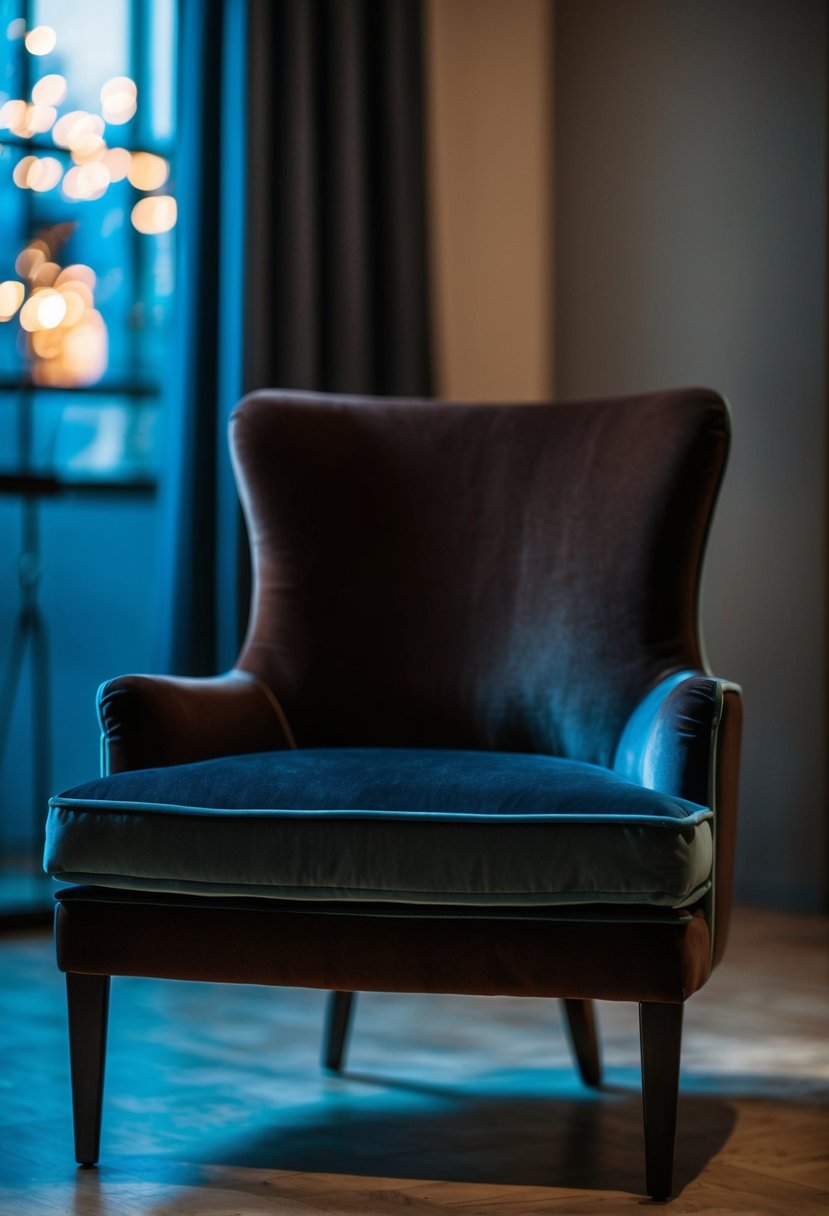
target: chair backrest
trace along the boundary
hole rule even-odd
[[[245,398],[231,422],[232,451],[252,545],[254,584],[250,628],[238,665],[265,680],[281,702],[299,746],[431,746],[549,753],[609,765],[626,719],[643,692],[674,670],[702,667],[697,625],[697,593],[705,538],[728,447],[728,413],[722,398],[707,390],[690,389],[621,399],[559,404],[461,404],[262,391]]]

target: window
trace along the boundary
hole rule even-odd
[[[175,206],[173,180],[175,0],[0,0],[0,232],[0,472],[25,469],[73,480],[151,478],[156,466],[158,391],[173,303]]]
[[[97,746],[92,701],[97,682],[122,670],[146,669],[151,663],[156,524],[154,490],[159,461],[159,402],[172,318],[176,212],[174,179],[176,0],[0,0],[0,555],[0,908],[0,915],[52,899],[36,879],[47,796],[87,778],[95,771]]]

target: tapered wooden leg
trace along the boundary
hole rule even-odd
[[[85,1166],[91,1166],[98,1162],[100,1139],[110,982],[110,977],[73,973],[66,973],[70,1053],[76,1161]]]
[[[654,1199],[667,1199],[672,1193],[673,1166],[677,1113],[683,1008],[681,1004],[640,1003],[640,1043],[641,1047],[647,1193]]]
[[[340,991],[329,992],[323,1047],[323,1066],[330,1070],[339,1071],[343,1064],[352,1014],[356,993]]]
[[[589,1000],[575,999],[565,999],[561,1002],[564,1010],[569,1041],[573,1055],[583,1081],[589,1087],[598,1088],[601,1083],[601,1060],[593,1002]]]

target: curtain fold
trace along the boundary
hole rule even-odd
[[[178,323],[165,403],[167,453],[161,496],[162,524],[160,666],[180,674],[209,674],[229,667],[236,655],[247,612],[247,549],[227,452],[227,418],[242,392],[265,386],[362,393],[429,395],[431,384],[425,208],[421,0],[180,0],[179,132],[178,137]]]
[[[257,99],[249,133],[249,207],[257,264],[251,267],[253,298],[266,302],[273,321],[268,332],[251,332],[247,372],[251,383],[333,391],[428,395],[431,387],[426,264],[421,0],[251,0],[251,83]]]

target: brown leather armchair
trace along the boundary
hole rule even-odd
[[[562,997],[576,1059],[587,1085],[601,1081],[592,999],[637,1001],[640,1009],[648,1193],[659,1198],[671,1193],[683,1003],[704,983],[724,950],[731,897],[740,723],[739,689],[706,673],[696,625],[700,564],[728,445],[728,411],[716,393],[693,389],[622,399],[551,405],[479,405],[260,391],[241,402],[231,424],[233,455],[251,539],[255,587],[248,635],[233,672],[208,681],[129,675],[99,690],[103,776],[51,800],[45,868],[71,885],[59,892],[56,925],[59,966],[67,975],[77,1161],[98,1160],[109,982],[114,974],[331,989],[324,1062],[340,1068],[355,991],[374,990]]]

